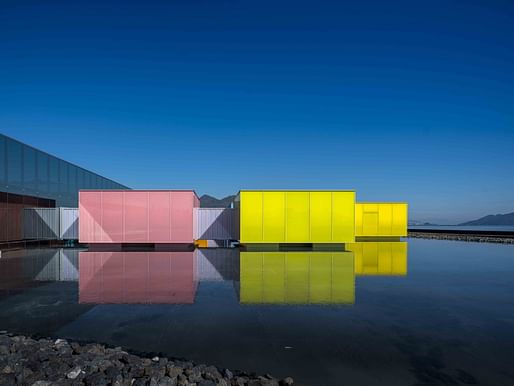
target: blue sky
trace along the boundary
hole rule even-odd
[[[34,2],[13,0],[0,3],[0,128],[1,132],[135,188],[191,188],[220,197],[244,188],[356,188],[359,200],[388,200],[409,201],[411,220],[453,223],[489,214],[514,211],[514,4],[510,1],[359,1],[354,3],[317,1],[168,1]]]

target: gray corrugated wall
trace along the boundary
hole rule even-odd
[[[55,239],[71,240],[78,239],[78,208],[26,208],[24,211],[23,221],[24,231],[24,239]]]
[[[59,208],[26,208],[23,215],[24,235],[24,239],[58,239],[60,234],[59,225],[60,224],[59,217]]]
[[[79,211],[78,208],[60,208],[60,239],[65,240],[78,240],[78,234],[79,236],[78,227],[78,215]]]
[[[236,211],[231,208],[195,208],[194,212],[194,216],[196,216],[195,233],[195,239],[214,240],[238,240],[238,219],[236,219]]]

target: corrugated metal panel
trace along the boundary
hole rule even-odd
[[[59,227],[60,222],[59,219],[59,208],[25,208],[23,212],[24,236],[25,239],[58,239],[60,234]]]
[[[78,240],[78,233],[79,235],[78,226],[78,217],[79,213],[78,208],[60,208],[60,239],[67,240]]]
[[[236,219],[237,213],[234,209],[228,208],[194,208],[195,224],[195,239],[210,240],[237,240],[238,235],[237,228],[238,228]]]

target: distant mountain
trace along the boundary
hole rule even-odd
[[[218,199],[212,196],[205,194],[200,197],[200,207],[207,208],[226,208],[230,206],[235,197],[235,195],[231,195],[221,199]]]
[[[435,226],[439,224],[435,224],[428,222],[424,222],[413,220],[411,221],[409,221],[408,224],[410,226]]]
[[[471,221],[459,224],[458,225],[468,226],[481,225],[514,225],[514,212],[506,214],[488,215],[476,220]]]

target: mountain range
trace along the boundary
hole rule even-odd
[[[234,199],[236,195],[230,195],[221,199],[218,199],[212,196],[205,194],[200,197],[200,207],[205,208],[225,208],[230,207],[230,205]]]
[[[458,225],[466,226],[483,225],[506,225],[511,226],[509,225],[514,225],[514,212],[505,214],[488,215],[478,219],[459,224]]]

